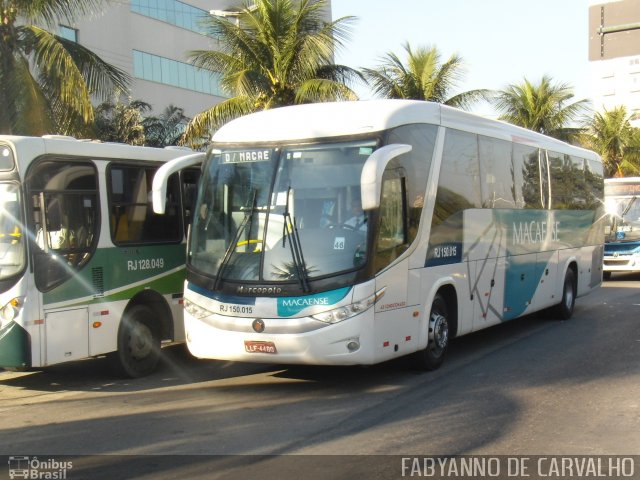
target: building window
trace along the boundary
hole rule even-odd
[[[140,51],[133,50],[134,70],[134,76],[138,78],[164,84],[212,95],[223,96],[219,84],[219,74],[205,69],[196,68],[192,65]]]
[[[202,34],[207,34],[202,25],[202,21],[209,16],[209,12],[176,0],[130,0],[131,11],[158,20]]]
[[[77,43],[78,39],[78,30],[64,25],[59,25],[59,36],[66,39]]]

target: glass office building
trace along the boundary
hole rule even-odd
[[[189,63],[189,51],[203,49],[217,49],[219,45],[217,39],[207,34],[202,25],[202,19],[210,15],[212,10],[233,11],[244,2],[240,0],[117,0],[102,12],[73,24],[60,23],[57,33],[94,51],[106,61],[124,70],[133,77],[130,98],[144,101],[152,105],[154,114],[159,114],[170,104],[183,108],[187,117],[192,117],[227,98],[220,88],[218,73],[197,69]],[[331,19],[330,8],[327,13],[327,20]]]

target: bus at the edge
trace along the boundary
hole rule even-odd
[[[199,174],[199,169],[184,170],[168,180],[166,215],[155,215],[151,202],[152,177],[160,165],[186,153],[178,149],[161,149],[82,141],[66,137],[32,137],[0,136],[0,367],[18,369],[47,366],[88,357],[109,354],[114,365],[125,376],[137,377],[150,373],[158,362],[162,341],[184,341],[182,294],[185,275],[185,238]]]
[[[605,226],[604,263],[604,278],[608,280],[614,272],[640,272],[640,177],[627,177],[605,179],[605,207],[607,215],[607,222]]]
[[[287,364],[369,365],[410,354],[418,367],[432,370],[441,364],[451,339],[543,309],[564,320],[572,315],[576,298],[593,291],[602,284],[603,234],[603,168],[599,155],[536,133],[433,103],[397,100],[296,105],[256,113],[229,122],[216,132],[204,160],[187,251],[187,276],[184,293],[186,340],[192,355],[203,358]],[[162,167],[154,179],[154,208],[161,213],[164,177],[194,163],[180,158]]]

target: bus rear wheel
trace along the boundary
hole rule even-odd
[[[439,292],[435,297],[432,304],[429,320],[428,331],[428,342],[426,348],[413,354],[414,363],[417,368],[430,371],[439,368],[443,362],[449,343],[449,334],[450,336],[449,323],[450,323],[447,304],[443,296]]]
[[[565,275],[561,302],[555,307],[555,313],[560,319],[565,320],[569,319],[572,315],[574,310],[577,288],[576,283],[575,274],[572,268],[569,268]]]
[[[115,366],[119,373],[132,378],[138,378],[149,374],[154,371],[158,363],[160,356],[161,341],[157,325],[153,321],[154,316],[152,310],[143,305],[137,305],[125,314],[118,333],[118,349],[115,353]]]

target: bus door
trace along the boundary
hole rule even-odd
[[[375,244],[375,268],[380,271],[376,278],[376,291],[384,290],[384,297],[375,305],[375,321],[376,357],[382,360],[416,351],[419,331],[418,317],[412,316],[419,302],[420,292],[420,279],[419,270],[409,270],[409,260],[395,261],[408,248],[408,237],[406,175],[403,168],[387,168],[385,172],[382,181],[378,226]]]
[[[40,357],[45,365],[89,356],[89,316],[87,308],[77,306],[85,303],[95,295],[91,261],[95,254],[99,232],[100,206],[98,200],[97,171],[92,161],[49,157],[44,157],[31,165],[26,178],[27,195],[29,199],[28,213],[30,230],[34,232],[30,239],[31,260],[33,267],[33,278],[41,302],[39,319],[44,321],[40,328]]]

